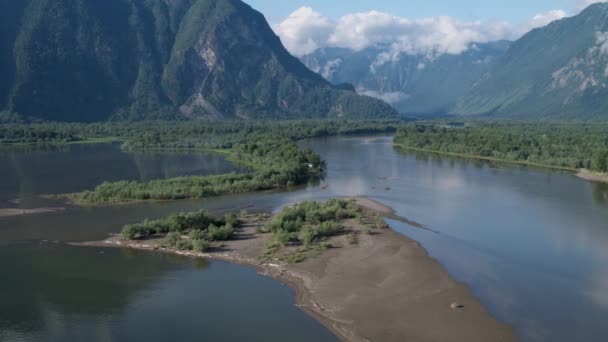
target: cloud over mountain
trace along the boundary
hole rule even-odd
[[[458,54],[468,49],[472,43],[481,43],[505,39],[515,39],[531,29],[545,25],[552,21],[567,16],[564,10],[554,10],[534,16],[529,22],[522,25],[515,25],[505,22],[461,21],[448,16],[414,19],[405,18],[378,11],[348,14],[334,21],[309,7],[301,7],[273,27],[289,51],[298,56],[306,55],[322,47],[340,47],[358,51],[371,46],[385,45],[390,47],[384,56],[378,56],[389,60],[400,53],[423,55]]]

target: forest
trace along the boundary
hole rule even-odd
[[[405,125],[399,128],[394,139],[395,145],[408,148],[467,156],[501,160],[569,169],[577,169],[584,168],[599,172],[608,172],[608,124],[584,124],[497,122],[474,121],[463,125],[432,123],[420,123]]]
[[[401,121],[381,120],[358,121],[340,120],[295,120],[291,121],[232,121],[214,122],[204,121],[170,122],[161,121],[122,123],[113,122],[84,124],[80,123],[53,123],[49,122],[27,123],[8,123],[0,125],[0,144],[41,144],[96,141],[101,139],[122,141],[124,149],[152,149],[163,148],[186,149],[205,149],[228,148],[235,142],[244,142],[251,133],[262,133],[294,140],[316,137],[349,134],[394,132]]]

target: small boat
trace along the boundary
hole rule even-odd
[[[330,186],[328,185],[324,185],[320,188],[322,189],[326,189]]]

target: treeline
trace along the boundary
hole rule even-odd
[[[123,149],[153,149],[158,148],[181,149],[221,149],[230,148],[235,144],[251,141],[257,135],[270,136],[293,140],[299,140],[307,138],[348,134],[394,132],[399,124],[397,121],[352,121],[330,120],[299,120],[293,121],[245,122],[241,121],[199,124],[187,123],[180,123],[164,125],[158,125],[141,130],[125,139]]]
[[[78,204],[106,204],[153,200],[173,200],[195,198],[202,198],[221,195],[274,189],[302,184],[323,172],[324,163],[318,155],[309,149],[299,149],[295,143],[286,139],[269,136],[262,140],[257,139],[243,144],[236,144],[229,152],[231,160],[250,166],[253,171],[242,174],[231,174],[207,176],[190,176],[144,182],[132,181],[106,182],[98,186],[94,190],[68,195],[71,200]]]
[[[67,130],[57,129],[51,125],[36,125],[32,127],[29,127],[25,125],[0,125],[0,144],[47,143],[63,143],[74,142],[83,140],[82,138]]]
[[[133,224],[125,225],[122,230],[123,238],[131,240],[145,238],[151,235],[158,234],[166,234],[165,238],[162,244],[163,247],[180,250],[193,250],[199,252],[205,252],[211,246],[212,242],[229,240],[233,235],[240,224],[240,221],[236,214],[230,213],[221,218],[217,218],[204,211],[173,214],[167,217],[155,220],[146,220],[142,222]]]
[[[326,120],[299,120],[297,121],[223,121],[219,122],[201,121],[163,122],[163,121],[123,123],[111,122],[86,124],[80,123],[7,123],[0,126],[0,144],[35,144],[60,143],[91,140],[112,137],[123,141],[123,147],[127,149],[145,149],[164,148],[187,149],[206,148],[204,149],[230,148],[233,144],[247,141],[250,135],[261,133],[296,140],[307,138],[345,134],[395,132],[400,121],[388,121],[382,120],[368,121]]]
[[[395,144],[406,147],[440,152],[526,163],[545,165],[555,167],[575,169],[584,168],[600,172],[608,172],[608,125],[604,124],[590,125],[586,124],[528,123],[506,123],[474,122],[461,127],[451,125],[431,124],[412,124],[400,128],[397,132],[394,140]]]

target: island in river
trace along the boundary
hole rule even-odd
[[[162,239],[155,235],[141,240],[126,240],[119,234],[104,241],[81,244],[88,246],[117,247],[130,248],[180,254],[189,256],[224,260],[249,266],[292,287],[295,291],[297,305],[317,319],[344,341],[516,341],[515,333],[511,327],[494,319],[471,293],[466,285],[456,282],[438,262],[432,259],[419,244],[390,229],[375,229],[371,232],[361,220],[344,219],[341,223],[349,234],[335,234],[328,239],[329,248],[295,263],[287,263],[283,259],[264,256],[271,235],[260,231],[273,218],[269,215],[246,215],[243,224],[230,240],[222,242],[221,246],[205,252],[183,251],[162,247]],[[365,198],[354,198],[355,202],[362,212],[364,220],[369,220],[378,215],[395,216],[391,208]]]

